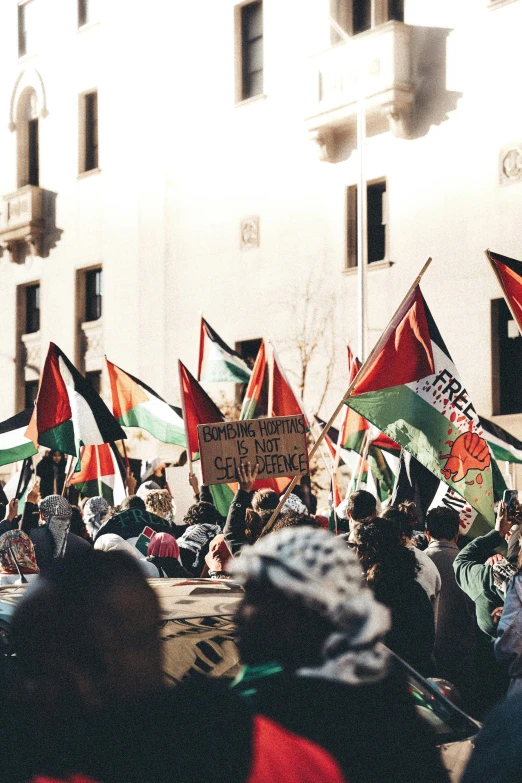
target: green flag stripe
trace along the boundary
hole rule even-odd
[[[212,495],[214,505],[217,510],[222,516],[226,517],[234,496],[234,494],[227,484],[220,484],[218,485],[210,485],[210,491]]]
[[[511,463],[515,463],[522,464],[522,459],[517,457],[510,451],[488,440],[488,444],[496,460],[502,461],[506,461]]]
[[[250,380],[250,374],[241,368],[234,364],[225,360],[211,359],[204,364],[200,382],[223,382],[246,383]]]
[[[185,431],[152,415],[148,409],[142,406],[138,405],[117,419],[118,423],[123,426],[130,427],[139,427],[145,430],[162,442],[186,447]]]
[[[40,433],[38,437],[39,444],[53,450],[58,450],[70,455],[78,456],[74,434],[74,426],[72,420],[68,420],[57,426],[43,433]]]
[[[9,449],[0,450],[0,466],[9,464],[27,459],[38,453],[32,442],[28,442]]]

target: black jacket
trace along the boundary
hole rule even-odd
[[[337,760],[348,782],[353,783],[446,783],[448,778],[441,762],[433,733],[417,714],[401,673],[392,672],[386,681],[373,685],[352,686],[338,681],[298,676],[291,673],[281,673],[246,682],[243,696],[252,711],[266,715],[291,731],[307,738],[322,746]]]

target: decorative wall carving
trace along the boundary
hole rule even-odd
[[[240,234],[240,246],[242,250],[260,246],[259,245],[259,216],[253,216],[241,219]]]

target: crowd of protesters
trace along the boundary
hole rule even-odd
[[[0,523],[0,586],[33,582],[15,611],[12,627],[16,656],[2,674],[3,751],[0,755],[0,783],[196,781],[363,783],[448,780],[433,731],[418,714],[397,656],[425,677],[449,681],[451,698],[476,719],[487,717],[465,774],[465,781],[511,781],[522,777],[522,739],[516,723],[522,712],[522,551],[518,543],[522,513],[499,502],[494,531],[468,542],[459,539],[459,512],[441,505],[426,513],[422,535],[418,530],[419,510],[410,503],[394,504],[378,515],[376,497],[363,489],[348,496],[334,536],[298,486],[275,516],[281,497],[271,489],[254,489],[258,472],[248,464],[242,466],[239,485],[225,520],[214,507],[211,493],[191,475],[195,501],[180,521],[161,461],[155,461],[137,490],[133,476],[127,476],[128,497],[115,509],[101,495],[72,506],[63,494],[63,459],[56,453],[49,455],[19,514],[17,500],[10,502]],[[158,599],[147,578],[230,579],[243,584],[244,594],[236,616],[238,648],[244,668],[233,684],[201,678],[168,689],[162,678]],[[508,761],[500,759],[509,737]]]

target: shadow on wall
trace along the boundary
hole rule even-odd
[[[449,114],[457,109],[458,100],[462,97],[462,93],[446,90],[447,70],[447,39],[452,30],[448,28],[441,28],[412,26],[410,55],[411,59],[411,80],[414,92],[414,99],[410,115],[403,125],[401,137],[412,140],[425,136],[432,126],[438,126],[449,119]],[[348,134],[339,129],[334,135],[332,147],[334,151],[333,162],[346,161],[357,148],[356,129],[354,125]],[[389,118],[382,112],[367,113],[366,137],[370,138],[392,130]]]
[[[411,51],[415,98],[408,137],[412,139],[419,138],[426,135],[432,126],[438,126],[449,119],[449,113],[457,109],[458,100],[463,96],[461,92],[448,91],[446,87],[447,77],[447,39],[452,30],[447,28],[413,27],[412,32],[412,47]]]
[[[51,250],[55,248],[63,233],[63,230],[56,227],[56,209],[57,193],[44,189],[42,209],[44,224],[44,236],[42,246],[42,252],[41,257],[46,259],[49,255]]]

